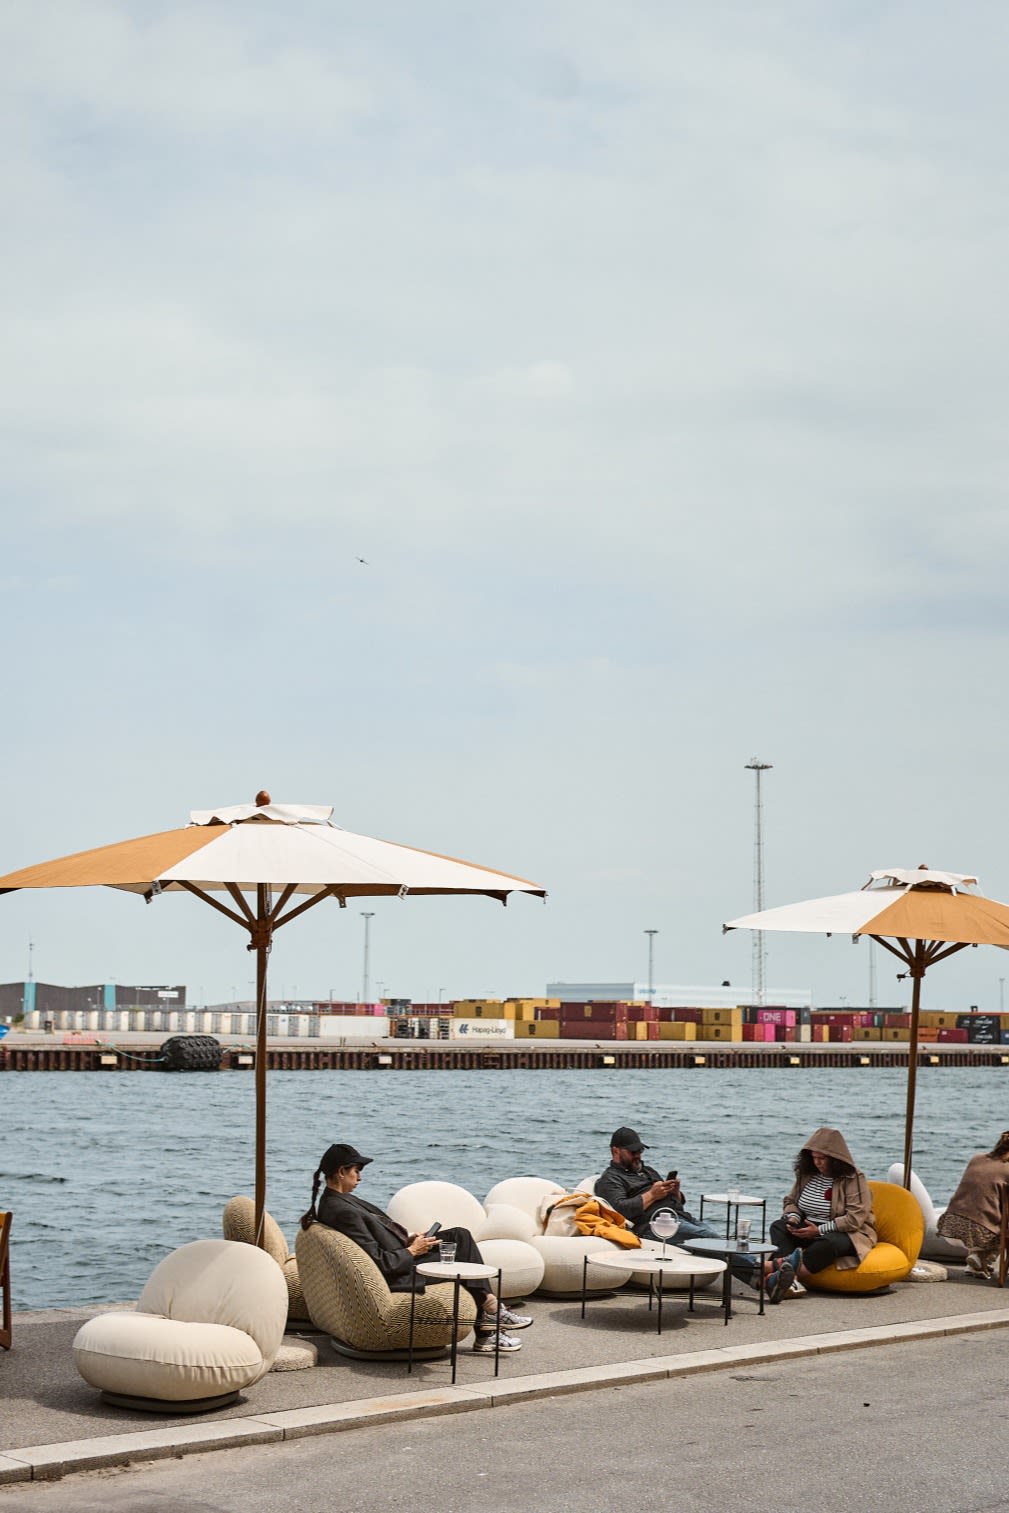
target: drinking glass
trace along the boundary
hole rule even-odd
[[[457,1246],[455,1242],[451,1242],[441,1241],[439,1248],[439,1259],[443,1264],[451,1265],[455,1263]]]
[[[662,1240],[661,1260],[666,1260],[666,1241],[672,1238],[677,1232],[679,1228],[679,1218],[673,1210],[667,1209],[660,1209],[654,1215],[650,1216],[649,1225],[653,1233]]]

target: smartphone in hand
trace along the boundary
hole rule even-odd
[[[442,1227],[441,1221],[435,1221],[429,1229],[425,1233],[427,1237],[434,1237],[439,1232]]]

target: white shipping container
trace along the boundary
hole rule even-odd
[[[386,1038],[389,1034],[389,1016],[365,1015],[319,1015],[318,1020],[318,1035],[323,1038],[341,1037],[372,1040],[378,1038]]]
[[[449,1022],[449,1038],[453,1040],[468,1039],[496,1039],[503,1038],[514,1039],[514,1020],[506,1019],[483,1019],[453,1018]]]

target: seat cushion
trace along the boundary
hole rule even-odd
[[[493,1205],[502,1203],[519,1208],[535,1221],[537,1232],[542,1232],[539,1214],[543,1199],[549,1195],[562,1196],[566,1190],[554,1181],[537,1177],[522,1176],[503,1180],[495,1185],[483,1200],[485,1208],[490,1209]]]
[[[411,1233],[422,1233],[437,1219],[445,1227],[464,1227],[475,1235],[479,1233],[485,1218],[484,1208],[476,1197],[457,1184],[440,1181],[424,1181],[407,1185],[399,1190],[390,1201],[387,1209],[388,1215]]]
[[[537,1290],[543,1280],[545,1261],[532,1242],[508,1238],[481,1239],[479,1248],[485,1262],[491,1266],[500,1267],[502,1272],[502,1296],[507,1299],[522,1298]],[[490,1279],[491,1288],[495,1287],[495,1280]]]
[[[89,1320],[78,1332],[72,1345],[76,1366],[84,1380],[98,1389],[128,1396],[173,1401],[185,1401],[215,1396],[252,1385],[267,1369],[257,1344],[245,1331],[223,1324],[185,1322],[137,1312],[111,1312]]]
[[[580,1296],[583,1282],[583,1258],[592,1253],[611,1249],[616,1258],[621,1254],[620,1247],[594,1236],[563,1236],[541,1235],[531,1242],[544,1261],[544,1274],[538,1290],[544,1293],[566,1296]],[[586,1286],[588,1292],[610,1291],[623,1285],[630,1279],[631,1272],[623,1268],[598,1267],[589,1265]]]
[[[879,1290],[908,1277],[913,1265],[906,1253],[891,1243],[883,1241],[877,1243],[858,1267],[840,1270],[836,1265],[832,1265],[813,1275],[804,1284],[811,1288],[836,1292],[863,1293]]]

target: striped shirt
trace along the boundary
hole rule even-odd
[[[821,1235],[836,1231],[836,1223],[831,1217],[831,1198],[833,1183],[833,1178],[825,1174],[816,1173],[805,1183],[798,1196],[797,1206],[806,1217],[807,1222],[816,1224]]]

